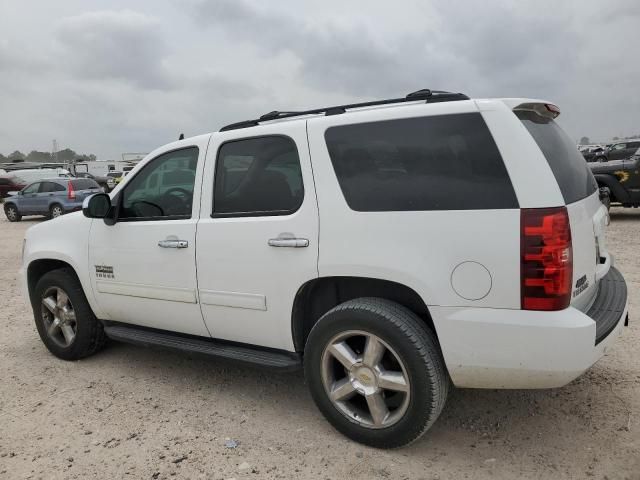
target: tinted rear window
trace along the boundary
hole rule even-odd
[[[579,152],[574,143],[555,121],[541,116],[534,112],[519,111],[515,114],[522,122],[536,142],[546,158],[560,188],[566,204],[573,203],[590,195],[597,189],[597,183],[586,163],[584,158]]]
[[[94,189],[99,188],[99,186],[94,180],[90,179],[73,179],[75,180],[71,180],[71,182],[75,190],[81,190]]]
[[[333,166],[346,201],[351,209],[359,211],[465,210],[519,208],[512,185],[497,147],[480,113],[461,114],[401,119],[332,127],[326,130],[325,137]]]

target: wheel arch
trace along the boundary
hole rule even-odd
[[[29,296],[31,298],[36,285],[42,276],[51,271],[64,268],[70,269],[75,275],[79,279],[74,267],[65,261],[51,258],[41,258],[33,260],[29,263],[26,270],[27,278],[27,284]]]
[[[597,182],[599,187],[608,187],[612,195],[612,201],[624,203],[629,201],[629,195],[627,191],[622,187],[616,177],[610,174],[595,174],[594,176]]]
[[[419,294],[412,288],[397,282],[377,278],[346,276],[332,276],[316,278],[307,282],[300,287],[297,293],[293,304],[291,320],[292,335],[294,347],[297,352],[303,352],[308,335],[315,323],[328,311],[334,307],[346,301],[362,297],[375,297],[382,298],[396,302],[408,308],[422,319],[426,326],[433,331],[437,338],[437,333],[427,305]]]

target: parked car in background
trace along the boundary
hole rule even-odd
[[[9,196],[9,192],[16,192],[21,190],[25,187],[28,182],[17,176],[13,174],[8,174],[4,175],[0,175],[0,198],[5,198]]]
[[[631,140],[626,140],[621,142],[617,142],[596,153],[595,156],[594,161],[599,162],[627,159],[633,156],[640,146],[640,139],[635,139]]]
[[[584,146],[579,147],[580,152],[587,162],[591,162],[598,161],[597,158],[601,157],[605,150],[605,146],[599,145],[590,145]]]
[[[107,173],[107,177],[113,178],[114,181],[116,185],[124,178],[124,175],[122,171],[111,171]]]
[[[618,203],[625,207],[640,207],[640,146],[631,158],[619,160],[613,160],[603,163],[594,163],[589,166],[600,188],[605,205],[609,208],[612,203]]]
[[[84,199],[90,195],[101,192],[100,186],[93,179],[77,179],[51,178],[35,182],[30,184],[20,191],[13,194],[5,200],[4,211],[8,220],[12,222],[20,221],[23,216],[32,215],[42,215],[55,218],[67,213],[80,210]]]
[[[76,172],[76,178],[88,178],[94,180],[102,189],[105,193],[109,193],[116,186],[116,182],[114,178],[109,176],[99,176],[86,172]]]

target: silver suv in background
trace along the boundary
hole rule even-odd
[[[33,215],[42,215],[55,218],[67,213],[80,210],[83,202],[86,197],[102,191],[101,187],[92,179],[49,178],[31,183],[19,192],[12,193],[6,200],[4,207],[5,214],[8,220],[12,222],[20,221],[22,216]]]

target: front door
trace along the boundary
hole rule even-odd
[[[202,167],[209,137],[205,136],[185,148],[160,153],[131,176],[112,200],[117,206],[117,224],[109,226],[101,220],[94,220],[90,232],[89,256],[93,286],[97,301],[109,320],[203,336],[209,336],[197,300],[195,255],[196,251],[195,236],[200,197]]]
[[[251,137],[243,129],[214,134],[210,144],[202,190],[215,193],[203,197],[200,220],[197,235],[197,255],[199,295],[205,323],[213,337],[233,341],[293,351],[291,324],[293,302],[299,288],[306,282],[317,277],[318,241],[318,212],[304,122],[287,126],[287,136],[281,135],[277,125],[261,126],[261,137]]]
[[[21,197],[19,201],[19,210],[22,215],[29,215],[33,214],[38,213],[37,208],[38,197],[38,193],[40,188],[41,182],[35,182],[23,189]]]

